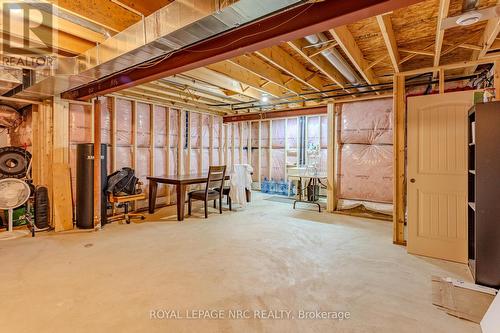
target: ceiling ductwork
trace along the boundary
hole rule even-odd
[[[335,48],[330,48],[332,49],[322,51],[321,55],[327,59],[352,85],[361,85],[362,81],[358,74],[355,71]],[[318,45],[317,48],[319,48],[321,44],[330,41],[323,33],[318,33],[320,34],[311,35],[304,37],[308,42],[313,45]]]
[[[47,98],[92,82],[135,66],[148,66],[147,62],[153,59],[164,59],[176,51],[223,33],[237,27],[304,3],[306,0],[241,0],[222,9],[212,0],[176,0],[97,46],[76,57],[59,59],[57,68],[51,76],[16,94],[18,98],[39,99]]]

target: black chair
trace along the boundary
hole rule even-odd
[[[191,215],[192,205],[192,199],[204,201],[205,218],[208,218],[208,202],[214,200],[214,203],[218,198],[219,202],[219,211],[222,215],[222,204],[223,188],[225,177],[226,166],[210,166],[209,169],[207,184],[205,190],[201,190],[193,191],[188,194],[188,214]]]
[[[224,186],[222,190],[222,194],[223,196],[227,196],[227,204],[229,205],[229,209],[231,212],[232,208],[232,204],[231,199],[229,193],[230,195],[230,187],[228,186]],[[216,202],[214,200],[214,208]]]

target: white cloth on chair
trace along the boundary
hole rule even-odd
[[[246,189],[251,190],[252,178],[251,173],[253,172],[253,168],[247,164],[237,164],[232,166],[230,174],[230,197],[233,204],[236,203],[241,205],[241,207],[246,207],[247,202],[246,199]]]

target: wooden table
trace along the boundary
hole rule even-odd
[[[177,217],[178,221],[183,221],[184,217],[185,205],[186,189],[188,185],[207,183],[208,177],[208,173],[201,174],[175,175],[163,177],[146,177],[149,181],[149,213],[153,214],[155,210],[156,201],[158,184],[167,184],[176,186],[177,208]],[[229,180],[229,175],[226,175],[224,179]]]

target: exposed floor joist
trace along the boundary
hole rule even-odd
[[[369,63],[364,57],[362,52],[356,42],[353,36],[346,26],[342,26],[337,28],[331,29],[330,32],[332,34],[339,45],[346,54],[351,62],[356,68],[360,74],[361,74],[368,84],[375,84],[380,83],[378,79],[371,68],[368,68]]]
[[[307,61],[340,87],[345,88],[347,84],[346,80],[338,70],[334,67],[323,57],[311,57],[304,51],[307,46],[311,46],[311,44],[304,39],[301,39],[293,41],[287,43],[293,50],[299,54]]]
[[[389,56],[395,72],[399,74],[400,70],[399,65],[400,57],[396,40],[392,26],[391,18],[389,14],[385,15],[378,15],[376,18],[383,36],[385,44],[387,48]]]
[[[291,76],[297,80],[315,91],[321,91],[326,83],[312,72],[307,69],[299,62],[280,47],[276,46],[274,47],[256,51],[255,54],[259,56]]]

